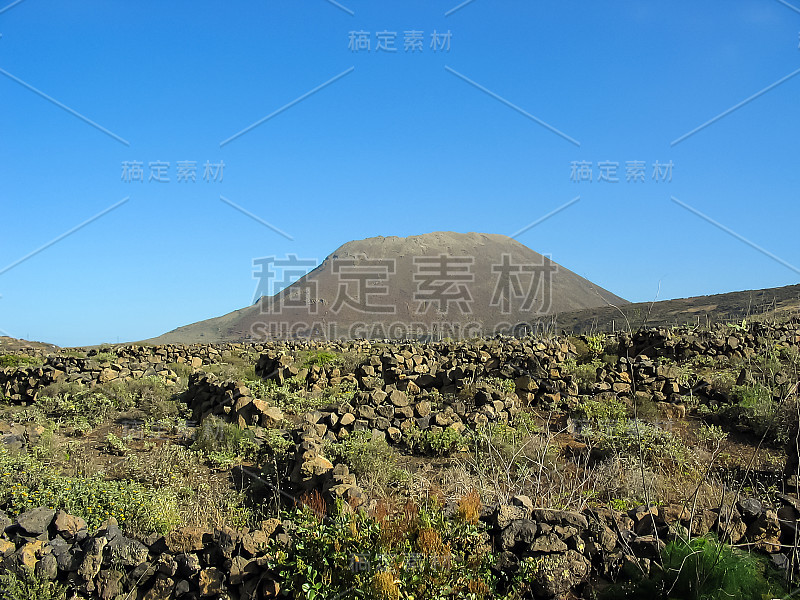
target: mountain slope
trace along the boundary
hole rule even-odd
[[[326,258],[318,267],[273,297],[264,297],[254,305],[217,317],[182,327],[146,342],[151,343],[188,343],[254,340],[278,337],[304,337],[308,335],[335,337],[399,338],[436,335],[452,337],[490,335],[546,315],[602,306],[627,304],[625,300],[581,277],[511,238],[499,234],[436,232],[408,237],[375,237],[346,243]]]

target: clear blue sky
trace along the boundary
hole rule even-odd
[[[672,298],[798,283],[800,262],[800,149],[800,75],[790,78],[675,145],[677,139],[800,69],[800,0],[796,11],[777,0],[608,2],[474,0],[448,16],[460,0],[342,0],[339,7],[326,0],[271,0],[264,2],[59,2],[44,0],[0,3],[0,224],[0,331],[69,346],[142,339],[250,304],[254,295],[253,258],[291,253],[320,260],[345,241],[378,235],[413,235],[442,229],[512,234],[580,195],[579,201],[519,236],[521,242],[633,302]],[[129,201],[14,267],[9,266],[125,198]],[[339,75],[335,81],[221,147],[220,143]],[[673,197],[779,258],[773,259],[674,202]],[[122,180],[123,161],[142,161],[144,182]],[[353,52],[348,46],[351,31],[367,31],[372,50]],[[592,163],[592,181],[571,182],[573,161]],[[625,182],[628,161],[646,162],[645,182]],[[380,31],[397,31],[395,54],[376,50]],[[179,161],[196,161],[196,182],[177,182]],[[654,162],[674,163],[671,183],[651,179]],[[617,162],[619,183],[597,181],[603,161]],[[169,162],[169,184],[148,180],[155,161]],[[291,241],[220,200],[221,195],[292,237]],[[422,51],[404,52],[405,31],[422,31]],[[203,181],[205,163],[225,163],[222,181]],[[449,50],[429,47],[433,31],[452,34]]]

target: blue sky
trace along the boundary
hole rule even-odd
[[[411,235],[440,230],[514,233],[580,196],[580,200],[519,236],[522,243],[633,302],[796,284],[800,265],[799,75],[780,82],[800,69],[800,12],[777,0],[611,2],[474,0],[452,13],[459,0],[342,0],[339,6],[325,0],[210,3],[27,0],[11,5],[0,5],[0,224],[0,332],[69,346],[142,339],[250,304],[254,293],[253,258],[291,254],[321,260],[345,241],[378,235]],[[126,198],[126,202],[26,260],[7,267]],[[646,180],[626,183],[626,165],[633,160],[646,163]],[[368,32],[370,51],[352,51],[347,45],[352,31]],[[141,161],[144,181],[123,181],[124,161]],[[404,52],[405,31],[422,31],[422,51]],[[652,180],[654,162],[674,164],[671,182]],[[150,163],[167,162],[169,182],[149,181]],[[177,181],[180,161],[196,162],[196,182]],[[396,32],[394,53],[377,50],[378,32]],[[591,163],[592,181],[572,181],[572,164]],[[204,181],[204,163],[224,164],[222,181]],[[616,163],[619,182],[598,181],[602,163]],[[221,195],[294,239],[290,240],[220,200]],[[432,32],[451,33],[449,48],[430,48]],[[288,108],[221,147],[221,142],[290,104]],[[687,206],[730,229],[736,238],[689,210]],[[709,121],[713,122],[677,144],[671,143]],[[773,85],[737,110],[725,112]]]

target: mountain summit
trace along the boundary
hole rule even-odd
[[[470,337],[510,332],[519,324],[529,323],[547,315],[628,302],[507,236],[499,234],[436,232],[408,237],[375,237],[346,243],[327,257],[321,264],[278,293],[266,294],[278,283],[308,270],[309,265],[292,255],[261,260],[261,290],[266,292],[255,304],[223,316],[188,325],[148,341],[154,343],[181,343],[259,340],[292,337],[367,338]]]

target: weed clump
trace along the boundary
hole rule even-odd
[[[65,600],[67,592],[66,586],[38,577],[31,568],[24,568],[19,573],[11,570],[0,573],[0,600]]]
[[[228,423],[212,414],[204,418],[196,434],[192,449],[199,451],[206,455],[210,462],[216,466],[223,468],[228,468],[242,458],[253,455],[257,449],[254,433],[248,429],[241,429],[234,424]]]
[[[611,586],[600,595],[603,600],[666,600],[674,598],[685,600],[726,600],[732,598],[743,600],[761,600],[765,598],[779,597],[784,594],[779,585],[768,576],[764,562],[752,555],[720,542],[711,535],[692,539],[685,535],[681,535],[667,544],[662,554],[662,568],[654,571],[653,577]]]
[[[0,357],[0,368],[14,368],[36,366],[42,366],[42,360],[27,355],[13,354],[2,354]]]

